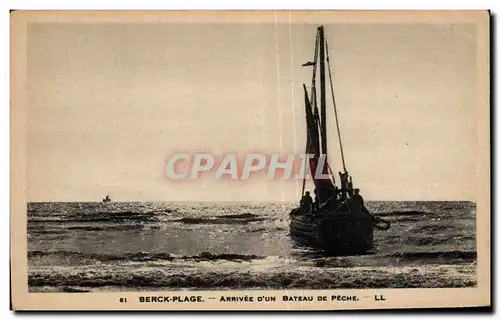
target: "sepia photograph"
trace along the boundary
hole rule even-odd
[[[137,306],[141,308],[179,308],[202,309],[342,309],[403,307],[405,294],[422,296],[420,308],[428,306],[489,305],[490,166],[489,161],[489,13],[485,11],[413,12],[256,11],[240,12],[18,12],[11,13],[12,123],[12,179],[12,264],[19,306],[42,308],[41,301],[52,296],[55,309],[62,308],[59,299],[84,299],[88,307],[107,308],[97,297],[110,297],[113,308]]]

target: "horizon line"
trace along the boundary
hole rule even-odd
[[[134,200],[130,201],[112,201],[107,203],[144,203],[153,202],[176,203],[287,203],[298,202],[297,200],[289,201],[283,201],[279,200],[275,201],[263,201],[241,200],[222,200],[218,201],[210,200]],[[370,202],[469,202],[476,203],[476,200],[441,200],[435,199],[413,200],[375,200],[365,199],[365,201]],[[27,201],[27,203],[104,203],[101,201],[78,201],[74,200],[64,201],[58,201],[52,200],[50,201]]]

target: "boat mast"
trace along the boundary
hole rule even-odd
[[[320,61],[320,91],[321,97],[320,104],[320,108],[321,116],[320,114],[321,136],[321,146],[322,152],[325,156],[325,161],[327,154],[327,133],[326,110],[325,75],[325,50],[324,27],[322,26],[318,27],[319,41],[320,49],[319,47]]]
[[[311,172],[316,189],[316,193],[319,202],[323,202],[330,198],[335,182],[334,176],[327,161],[327,132],[326,109],[326,92],[325,47],[324,28],[321,26],[317,28],[314,56],[314,62],[307,62],[301,66],[313,66],[311,97],[308,96],[308,92],[304,84],[304,90],[307,125],[307,137],[306,146],[307,154],[314,154],[313,158],[309,159],[309,168]],[[318,110],[316,88],[316,73],[318,66],[320,70],[320,110]],[[325,157],[321,169],[322,173],[328,176],[319,178],[315,177],[317,167],[321,156]],[[302,187],[302,194],[304,193],[305,187],[305,176]]]
[[[310,106],[309,108],[310,110],[312,106],[312,116],[313,120],[318,120],[313,122],[317,125],[319,123],[319,119],[317,106],[316,95],[316,72],[317,68],[318,48],[319,36],[317,32],[316,35],[314,51],[314,58],[313,62],[307,62],[301,66],[313,66],[312,79],[311,84],[312,82],[311,91],[311,98],[310,102],[307,95],[307,91],[304,87],[306,103],[306,113],[307,115],[308,102]],[[310,144],[313,139],[309,136],[311,135],[310,130],[308,125],[307,128],[307,135],[305,151],[306,155],[310,150]],[[305,190],[305,185],[307,173],[304,173],[304,177],[302,183],[302,190],[301,194],[303,197]],[[315,157],[319,155],[315,153]]]

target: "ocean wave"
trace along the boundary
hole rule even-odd
[[[414,259],[412,260],[419,259],[434,259],[438,258],[443,259],[449,259],[472,260],[477,260],[477,251],[461,251],[457,250],[457,251],[433,252],[399,252],[383,255],[387,257],[398,258],[407,260]]]
[[[217,216],[219,218],[237,219],[246,219],[257,218],[260,216],[255,214],[249,213],[243,213],[241,214],[233,214]]]
[[[417,248],[424,249],[421,247],[426,247],[429,249],[436,250],[444,248],[443,245],[450,245],[456,248],[463,248],[463,244],[457,247],[455,244],[457,241],[456,235],[450,232],[451,230],[445,231],[444,229],[441,233],[419,232],[412,232],[408,234],[395,233],[393,234],[384,235],[384,238],[377,241],[378,245],[383,249],[384,247],[396,245],[397,246],[403,244],[405,248]]]
[[[176,222],[180,222],[186,224],[239,224],[239,225],[243,224],[247,224],[253,222],[257,222],[264,221],[269,218],[249,213],[244,214],[224,215],[219,216],[201,217],[185,217],[171,221]]]
[[[159,229],[160,227],[156,225],[151,225],[137,224],[135,225],[130,225],[108,226],[101,226],[103,227],[97,226],[71,226],[66,229],[71,230],[93,231],[128,231],[132,229],[142,229],[146,228],[153,229]]]
[[[264,232],[270,230],[267,228],[256,228],[258,229],[254,229],[247,231],[251,233]],[[272,229],[275,230],[283,230],[279,228],[274,228],[276,229]]]
[[[89,260],[97,260],[102,262],[121,261],[125,262],[130,261],[157,261],[164,260],[168,261],[179,260],[210,261],[220,260],[237,261],[247,261],[260,259],[264,259],[266,257],[248,254],[234,254],[226,253],[220,254],[208,252],[203,252],[197,255],[191,256],[179,256],[166,253],[150,253],[146,252],[126,253],[121,255],[113,254],[106,254],[84,253],[73,251],[66,251],[63,250],[59,251],[28,251],[28,258],[30,259],[42,257],[55,256],[69,258],[75,258]]]
[[[412,229],[412,232],[417,233],[441,232],[450,230],[454,230],[454,226],[450,224],[429,224],[431,225],[415,226],[416,227]]]
[[[74,293],[80,293],[91,292],[91,290],[78,288],[72,287],[62,287],[61,291],[63,292]]]
[[[460,272],[450,272],[450,266],[444,267],[435,266],[430,272],[424,273],[418,268],[396,269],[355,268],[351,269],[333,269],[326,271],[310,272],[310,270],[300,271],[281,270],[273,272],[217,272],[202,270],[187,273],[179,270],[166,270],[162,268],[134,269],[122,269],[118,270],[102,268],[98,269],[82,269],[56,268],[30,270],[28,277],[28,283],[30,287],[52,286],[63,288],[87,287],[92,288],[111,286],[129,287],[135,290],[150,287],[161,288],[219,289],[323,289],[356,288],[433,288],[456,287],[470,287],[476,285],[475,276],[475,265],[460,266]]]
[[[66,214],[51,214],[47,216],[33,215],[29,216],[29,221],[44,221],[46,217],[48,220],[58,220],[66,222],[118,222],[116,223],[131,221],[157,221],[158,212],[156,211],[143,212],[125,211],[110,212],[102,211],[96,212],[85,212]]]
[[[401,215],[403,216],[385,216],[384,219],[385,220],[389,221],[392,224],[400,222],[415,222],[422,221],[422,217],[418,216],[407,216]]]
[[[444,245],[452,245],[456,243],[455,235],[445,232],[447,231],[443,231],[437,234],[433,234],[428,232],[416,233],[412,233],[411,235],[407,235],[403,237],[399,236],[399,240],[397,236],[390,237],[393,239],[393,243],[397,241],[403,242],[408,247],[413,247],[418,248],[423,246],[436,249],[437,248],[443,248]]]
[[[445,264],[461,264],[476,261],[477,256],[475,251],[448,251],[436,252],[427,251],[423,252],[397,252],[382,254],[370,254],[359,256],[328,257],[305,253],[302,260],[310,262],[314,267],[325,268],[345,268],[368,267],[391,266],[400,266],[402,265],[415,266]]]
[[[435,213],[430,212],[414,210],[403,210],[405,211],[401,211],[381,212],[374,212],[374,215],[379,216],[422,216],[434,214]]]
[[[44,234],[64,235],[68,233],[68,231],[124,231],[148,229],[158,229],[161,227],[159,225],[139,223],[138,224],[116,225],[106,225],[102,226],[96,225],[76,225],[60,227],[35,226],[28,226],[28,233]]]
[[[28,227],[28,234],[35,233],[39,234],[40,235],[62,235],[67,233],[67,230],[63,229],[46,228],[46,227],[39,228],[33,227]]]
[[[442,238],[426,237],[409,237],[407,242],[416,246],[435,246],[442,245],[447,243],[454,242],[454,239],[449,237]]]

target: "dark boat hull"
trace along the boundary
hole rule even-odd
[[[373,248],[373,236],[374,220],[372,216],[368,215],[335,214],[329,215],[327,213],[321,216],[316,216],[312,214],[294,214],[292,211],[290,225],[290,234],[293,240],[299,244],[308,246],[323,250],[330,254],[339,255],[347,255],[362,254],[370,252]]]

